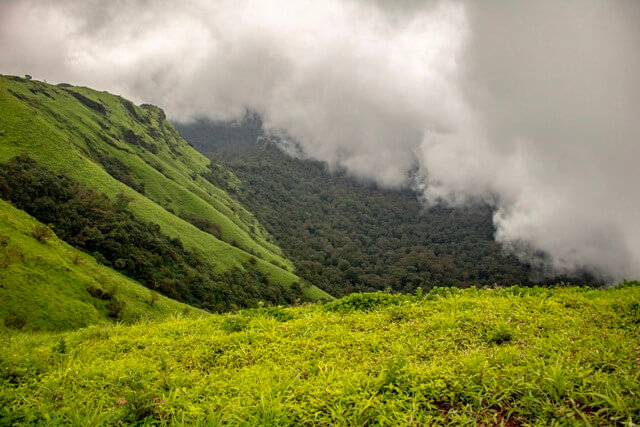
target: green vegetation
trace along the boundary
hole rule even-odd
[[[247,265],[243,271],[236,268],[218,275],[199,253],[184,248],[180,240],[163,234],[158,226],[139,220],[126,209],[131,200],[122,194],[117,195],[115,202],[64,175],[55,175],[24,154],[0,166],[0,197],[11,202],[17,207],[36,217],[39,221],[49,224],[60,238],[76,247],[94,255],[101,262],[139,281],[149,288],[177,300],[212,311],[227,311],[235,307],[256,307],[259,301],[266,300],[273,303],[290,304],[304,297],[301,288],[292,286],[286,289],[281,285],[270,283],[267,277],[251,264]],[[31,234],[42,243],[53,233],[48,227],[38,225]]]
[[[0,332],[6,328],[29,330],[60,330],[75,329],[93,324],[120,322],[130,323],[145,319],[164,319],[176,313],[192,316],[206,316],[205,312],[177,302],[152,292],[136,282],[96,262],[94,258],[73,248],[56,237],[50,229],[7,203],[0,200],[0,302]]]
[[[0,425],[467,425],[635,425],[640,418],[640,281],[627,281],[609,290],[561,286],[478,289],[469,284],[528,283],[531,268],[501,254],[494,240],[488,207],[459,210],[436,208],[423,211],[411,193],[378,189],[326,171],[323,164],[288,158],[271,146],[253,143],[262,133],[259,117],[252,115],[236,124],[195,124],[196,142],[222,155],[222,163],[212,164],[177,135],[157,106],[136,106],[117,96],[81,88],[0,76],[0,253]],[[374,293],[355,293],[336,300],[310,282],[340,296],[355,290],[388,290]],[[261,223],[265,224],[296,264],[286,258]],[[212,311],[232,311],[226,314],[211,314],[166,296]],[[233,196],[255,211],[259,223]]]
[[[261,287],[263,276],[272,284],[289,288],[294,284],[304,282],[293,272],[294,267],[250,213],[224,191],[207,180],[213,169],[209,161],[181,138],[167,121],[162,110],[150,105],[137,106],[118,96],[63,84],[57,86],[17,77],[0,76],[0,163],[26,153],[38,163],[56,174],[63,173],[87,187],[114,200],[120,194],[131,200],[127,208],[139,220],[159,226],[162,233],[172,238],[178,238],[187,249],[199,252],[217,274],[235,274],[234,271],[247,272],[247,264],[261,274],[246,279]],[[311,300],[331,297],[314,286],[300,286],[305,298]]]
[[[506,256],[494,238],[491,208],[482,205],[457,209],[438,207],[426,209],[412,191],[386,190],[358,182],[340,173],[329,173],[323,163],[292,158],[268,143],[255,142],[263,133],[259,117],[249,114],[243,121],[229,123],[201,121],[186,125],[175,125],[181,134],[197,148],[224,165],[213,169],[210,179],[236,197],[255,214],[293,261],[300,276],[335,296],[347,295],[352,292],[383,290],[390,286],[395,291],[409,293],[420,287],[427,290],[435,286],[508,285],[516,283],[531,285],[532,269],[512,256]],[[556,278],[546,283],[569,282],[569,278]],[[595,283],[594,278],[582,277],[580,283]]]
[[[640,419],[640,334],[640,282],[630,282],[609,291],[580,288],[435,289],[422,295],[357,294],[331,303],[290,308],[269,307],[193,320],[177,317],[165,322],[144,322],[130,326],[96,326],[69,333],[9,334],[0,348],[0,424],[58,424],[113,425],[118,423],[213,425],[479,425],[632,425]]]

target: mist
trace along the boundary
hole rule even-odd
[[[0,73],[32,76],[49,81],[86,85],[162,106],[173,121],[187,121],[203,117],[219,120],[238,118],[249,108],[261,114],[266,130],[278,136],[285,150],[293,145],[305,157],[321,160],[360,179],[391,188],[413,188],[428,205],[440,203],[456,206],[480,201],[494,205],[496,238],[505,248],[548,274],[570,274],[586,270],[610,281],[640,276],[640,139],[640,3],[589,1],[490,2],[444,1],[369,2],[354,0],[191,1],[145,0],[132,1],[4,0],[0,5]]]

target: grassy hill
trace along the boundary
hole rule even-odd
[[[317,304],[291,308],[263,308],[193,320],[177,318],[165,322],[93,327],[71,333],[11,334],[0,348],[0,424],[55,424],[110,425],[122,423],[212,425],[490,425],[632,425],[640,419],[640,340],[640,282],[628,283],[609,291],[578,288],[435,289],[425,295],[356,294],[321,306]]]
[[[148,105],[139,107],[120,97],[104,92],[62,84],[54,85],[8,76],[0,76],[0,163],[25,153],[56,173],[64,173],[84,185],[112,198],[121,193],[132,199],[129,209],[140,219],[159,225],[163,233],[180,240],[188,248],[198,250],[215,269],[221,272],[235,268],[244,270],[249,262],[272,281],[286,287],[302,280],[293,273],[294,267],[251,214],[223,190],[213,185],[207,178],[212,172],[210,162],[183,140],[166,120],[162,109]],[[331,297],[314,286],[306,286],[301,289],[309,300]],[[197,226],[208,223],[209,231]]]
[[[145,319],[161,319],[177,313],[190,316],[204,316],[208,314],[153,292],[136,282],[96,262],[93,258],[61,241],[55,235],[37,230],[46,230],[45,226],[21,211],[0,200],[0,302],[0,330],[7,328],[31,330],[60,330],[75,329],[93,324],[112,323],[116,321],[130,323]]]

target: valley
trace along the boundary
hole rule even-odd
[[[168,123],[162,109],[91,89],[0,75],[0,425],[625,425],[632,425],[640,416],[640,335],[640,283],[629,279],[609,288],[590,275],[534,279],[533,267],[506,253],[495,240],[491,207],[479,204],[458,208],[424,205],[410,190],[388,190],[329,169],[324,163],[287,156],[266,135],[256,114],[237,122]]]

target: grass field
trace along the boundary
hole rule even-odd
[[[29,330],[70,330],[94,324],[104,324],[116,322],[131,323],[144,319],[164,319],[176,313],[181,313],[187,316],[206,316],[205,312],[154,293],[140,284],[98,263],[90,256],[68,245],[52,234],[41,242],[31,234],[42,225],[23,212],[0,200],[0,302],[0,331],[8,327]]]
[[[636,425],[640,419],[640,283],[631,281],[612,290],[595,290],[579,288],[513,288],[490,290],[437,288],[426,295],[357,294],[329,303],[290,308],[263,308],[193,320],[177,317],[165,322],[144,322],[130,326],[95,326],[69,333],[8,333],[0,350],[0,425],[36,424],[113,425],[121,423],[211,425],[509,425]]]
[[[112,197],[121,192],[132,198],[130,208],[139,218],[158,224],[164,233],[181,239],[186,246],[204,253],[209,263],[222,272],[234,267],[243,269],[242,264],[256,256],[256,266],[274,282],[287,286],[301,280],[293,273],[294,267],[251,214],[225,192],[204,179],[210,162],[183,140],[166,120],[162,110],[154,106],[138,107],[118,96],[85,88],[49,84],[8,76],[0,76],[0,161],[5,161],[19,154],[26,153],[40,163],[54,171],[64,173],[88,186]],[[106,169],[104,159],[119,163],[127,172],[127,178],[144,187],[141,193],[113,177]],[[219,238],[200,230],[182,218],[186,214],[205,218],[216,224],[220,232]],[[307,286],[302,288],[308,299],[332,298],[315,286]]]

